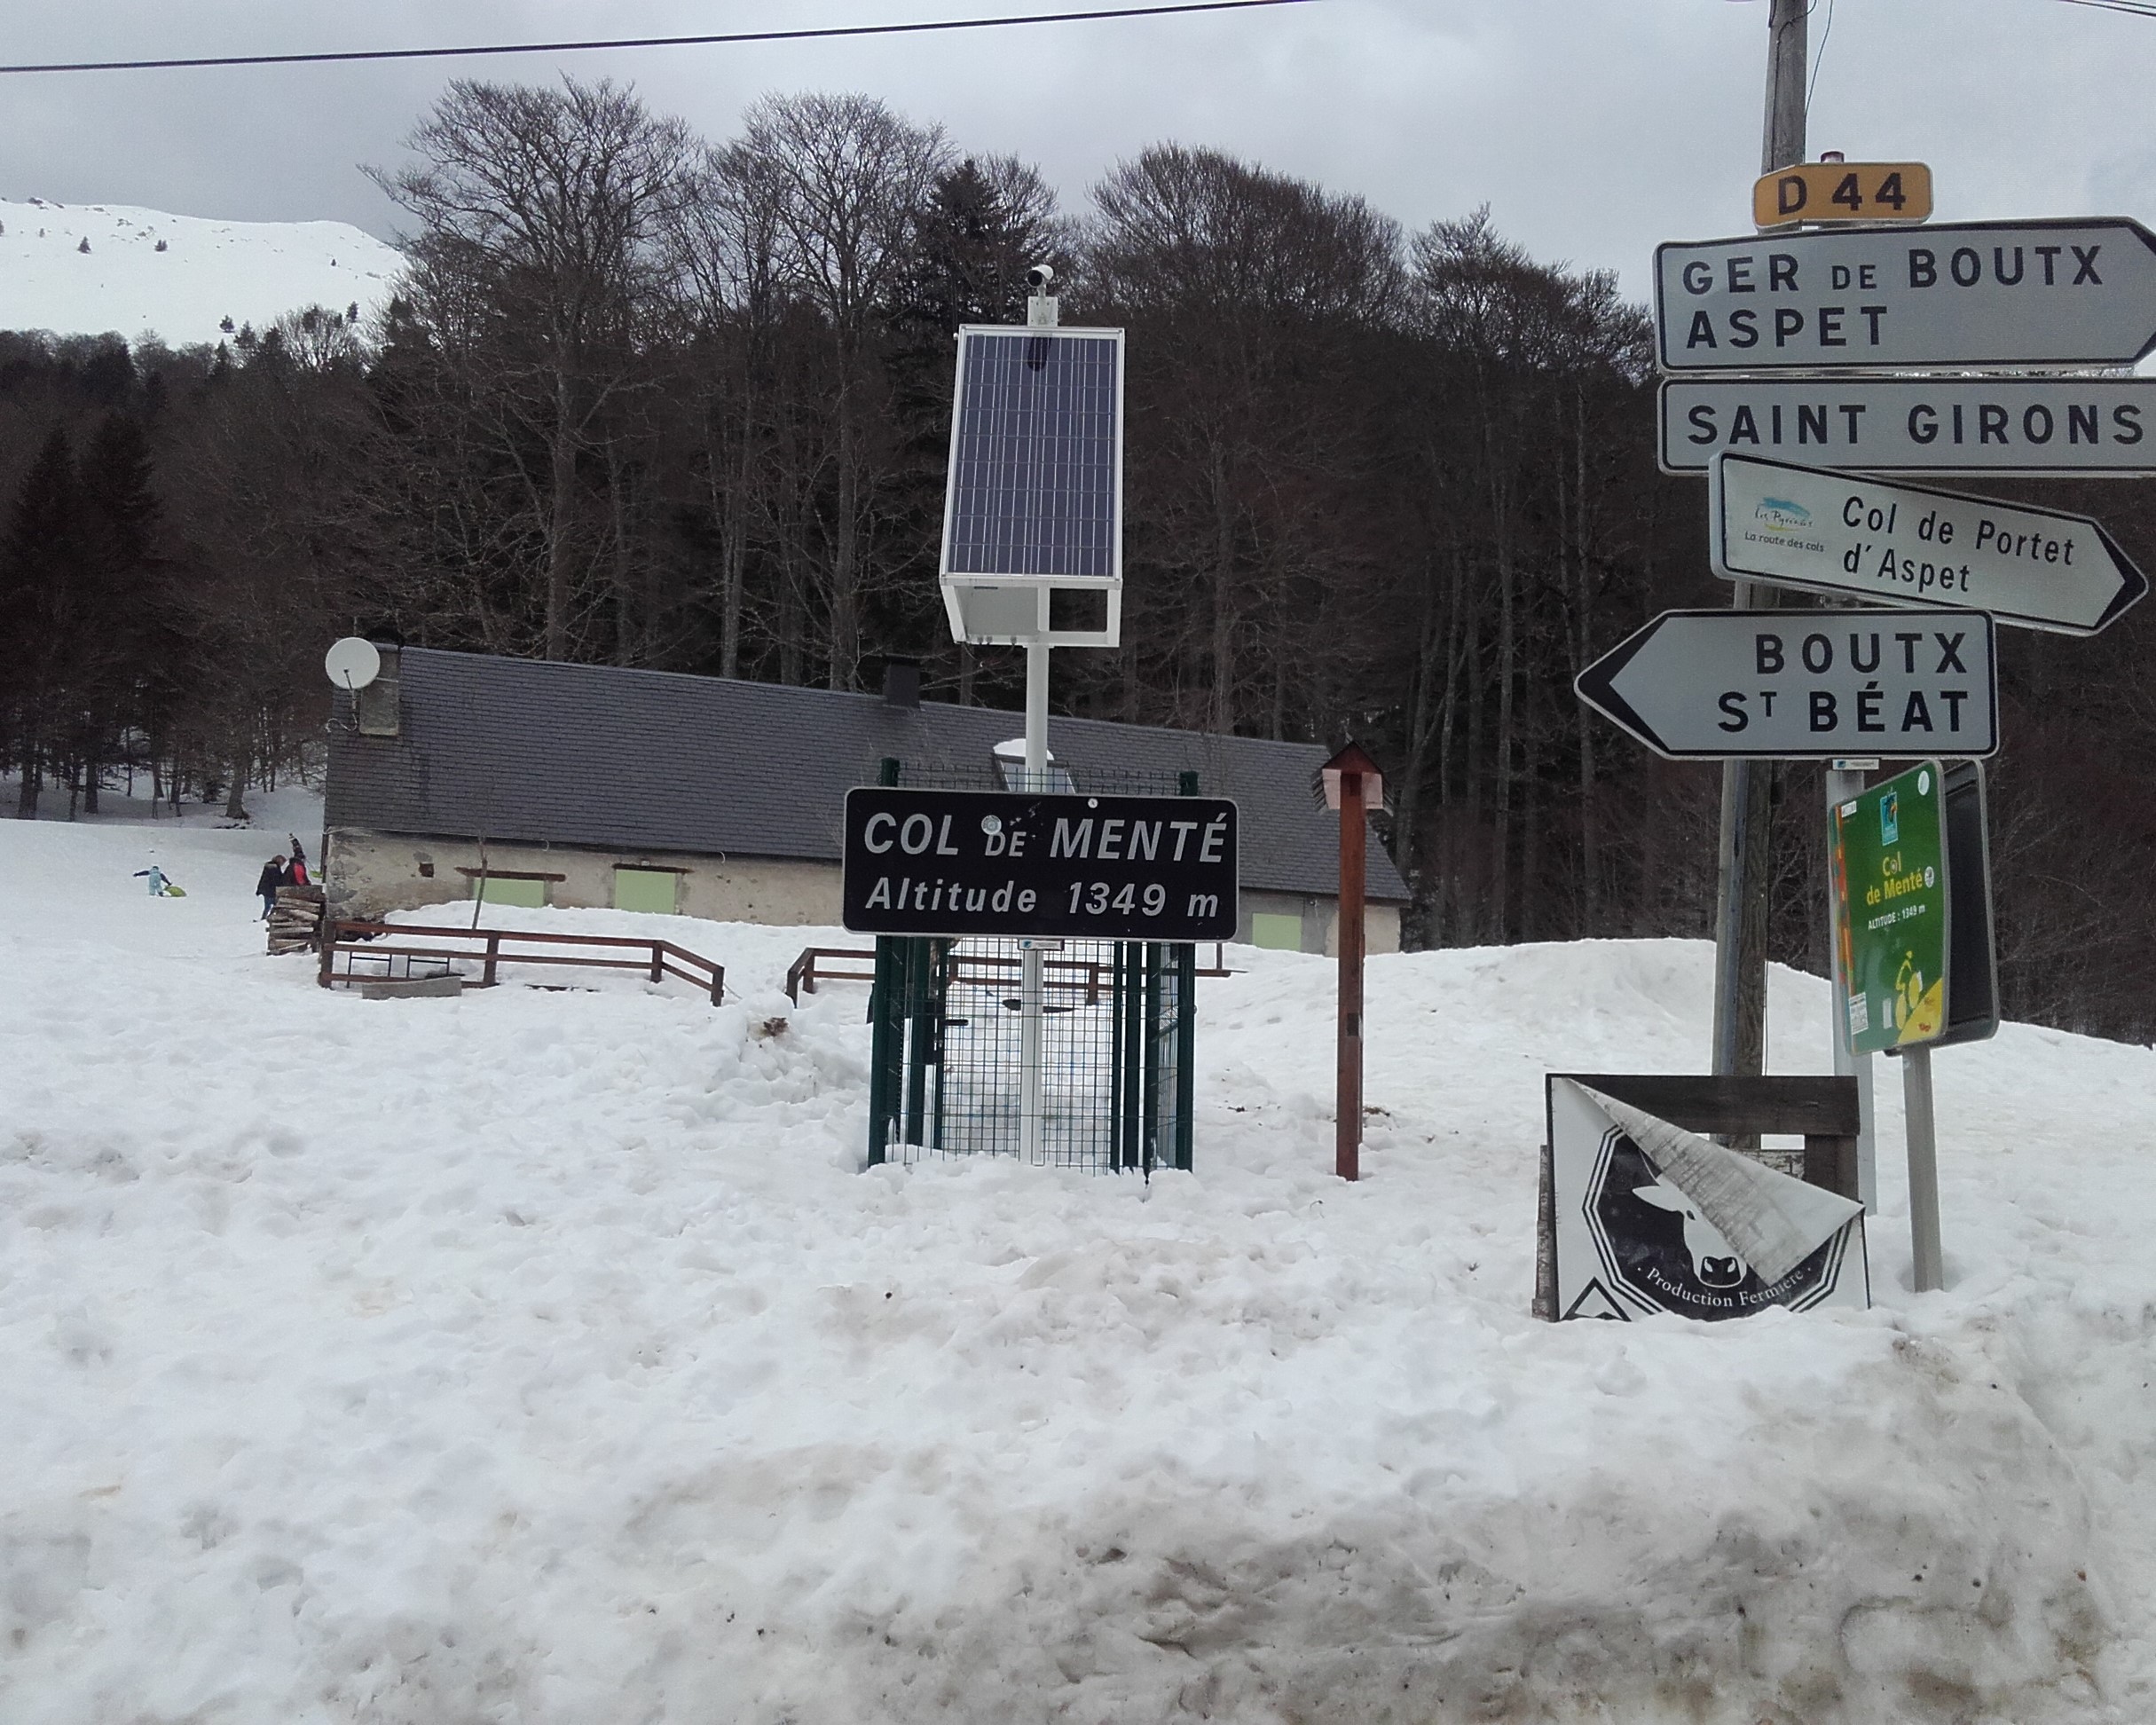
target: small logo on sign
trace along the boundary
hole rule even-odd
[[[1889,792],[1882,797],[1879,806],[1882,844],[1892,845],[1899,842],[1898,792]]]
[[[1622,1287],[1643,1306],[1708,1320],[1745,1316],[1770,1304],[1803,1310],[1829,1296],[1837,1283],[1848,1233],[1835,1235],[1776,1282],[1765,1284],[1742,1254],[1686,1193],[1664,1178],[1629,1137],[1614,1128],[1606,1135],[1586,1193],[1585,1218],[1611,1285]]]
[[[1802,532],[1811,527],[1813,517],[1808,508],[1792,500],[1764,497],[1755,508],[1755,522],[1770,532]]]

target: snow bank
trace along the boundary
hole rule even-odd
[[[279,317],[314,303],[339,312],[357,302],[364,319],[385,309],[405,262],[397,250],[349,224],[327,221],[282,223],[220,221],[120,205],[64,205],[34,199],[0,202],[0,329],[91,335],[114,332],[131,341],[151,332],[173,347],[229,340],[222,320],[264,330]]]
[[[186,900],[138,897],[148,829],[0,823],[0,1715],[20,1721],[2132,1721],[2149,1717],[2156,1274],[2144,1161],[2156,1055],[2026,1028],[1938,1059],[1948,1292],[1914,1297],[1895,1157],[1873,1241],[1874,1311],[1730,1323],[1538,1326],[1526,1317],[1543,1071],[1692,1068],[1706,1039],[1707,950],[1688,942],[1609,942],[1377,958],[1370,974],[1370,1138],[1360,1186],[1330,1178],[1328,965],[1236,949],[1237,976],[1202,986],[1198,1172],[1143,1183],[978,1162],[863,1171],[864,990],[841,983],[791,1009],[776,990],[794,951],[842,935],[585,912],[554,926],[653,928],[727,963],[736,999],[715,1011],[680,984],[372,1003],[315,989],[305,959],[267,960],[249,917],[261,833],[154,832]],[[1776,1064],[1817,1070],[1825,1031],[1820,984],[1776,973]]]

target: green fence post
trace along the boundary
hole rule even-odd
[[[1174,1164],[1179,1170],[1189,1171],[1192,1165],[1194,1099],[1194,1018],[1195,944],[1184,943],[1176,949],[1177,972],[1176,1041]]]
[[[1194,1122],[1195,944],[1179,945],[1176,959],[1177,974],[1175,1069],[1175,1110],[1173,1151],[1176,1169],[1185,1171],[1192,1170]],[[1178,795],[1195,796],[1200,792],[1199,773],[1187,769],[1178,776]]]
[[[1123,944],[1123,1156],[1118,1169],[1136,1169],[1145,1164],[1145,949],[1133,939]]]
[[[897,976],[896,941],[880,935],[876,941],[875,972],[869,1007],[872,1035],[869,1107],[869,1163],[873,1166],[885,1161],[893,1112],[890,1089],[894,1072]]]
[[[1118,941],[1112,946],[1110,1018],[1111,1055],[1109,1065],[1110,1096],[1108,1101],[1111,1170],[1120,1170],[1123,1164],[1125,1138],[1122,1115],[1124,1085],[1125,1035],[1124,1028],[1125,943]]]
[[[956,944],[952,939],[930,941],[930,958],[932,972],[929,1009],[932,1028],[929,1059],[935,1068],[934,1094],[929,1119],[929,1147],[940,1151],[945,1147],[945,1085],[944,1042],[948,995]]]
[[[903,1051],[895,1044],[899,1032],[899,988],[901,979],[895,940],[879,935],[876,941],[875,973],[869,1005],[872,1038],[869,1104],[869,1163],[873,1166],[885,1162],[896,1110],[896,1085]],[[897,758],[885,757],[878,761],[877,782],[880,786],[895,786],[899,782],[901,764]]]

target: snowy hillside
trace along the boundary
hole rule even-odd
[[[402,265],[400,253],[358,228],[336,222],[242,223],[177,216],[120,205],[65,205],[35,199],[0,201],[0,328],[92,335],[114,331],[130,341],[150,330],[173,347],[225,339],[222,320],[262,329],[283,314],[316,303],[341,311],[356,302],[366,318],[385,306]]]
[[[98,1721],[606,1722],[1153,1721],[2118,1721],[2156,1717],[2156,1202],[2148,1181],[2156,1053],[2024,1028],[1937,1058],[1947,1292],[1913,1296],[1896,1155],[1871,1240],[1875,1310],[1729,1322],[1538,1325],[1527,1316],[1543,1071],[1693,1069],[1706,1039],[1708,951],[1691,942],[1615,942],[1381,957],[1372,964],[1366,1180],[1331,1179],[1329,965],[1298,955],[1231,949],[1240,974],[1201,986],[1197,1172],[1141,1181],[963,1161],[860,1172],[868,1040],[860,988],[839,984],[791,1009],[777,989],[788,957],[827,932],[560,912],[556,926],[645,926],[726,962],[733,993],[719,1011],[674,983],[375,1003],[317,990],[306,958],[264,958],[248,889],[271,840],[192,815],[184,827],[0,823],[0,1715],[25,1725]],[[1820,1069],[1823,989],[1782,972],[1772,1003],[1782,1069]],[[154,901],[129,875],[154,859],[189,892]]]

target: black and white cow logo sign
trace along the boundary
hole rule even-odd
[[[1630,1138],[1613,1125],[1604,1132],[1582,1205],[1587,1229],[1609,1283],[1627,1304],[1707,1319],[1743,1316],[1770,1305],[1805,1310],[1823,1301],[1835,1288],[1850,1235],[1839,1232],[1776,1282],[1767,1286],[1690,1199],[1662,1177]]]

